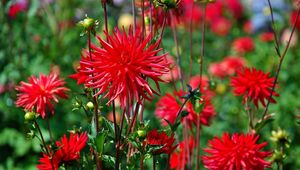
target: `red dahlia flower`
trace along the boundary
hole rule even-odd
[[[234,95],[239,96],[244,96],[244,103],[248,100],[253,101],[256,107],[258,107],[258,102],[260,101],[264,107],[266,105],[264,100],[268,100],[271,93],[272,86],[275,79],[269,76],[270,73],[264,73],[264,72],[260,70],[256,70],[255,68],[249,69],[251,68],[244,68],[243,70],[239,70],[237,73],[237,77],[232,77],[231,80],[231,85],[234,89],[233,90]],[[272,97],[269,102],[276,103],[276,102]],[[277,96],[279,95],[275,92],[274,91],[273,96]]]
[[[56,141],[56,145],[58,149],[52,156],[52,161],[49,157],[49,156],[44,153],[42,158],[39,159],[40,164],[36,165],[39,170],[52,170],[52,166],[53,164],[55,170],[57,170],[61,164],[65,163],[69,163],[73,161],[78,160],[80,157],[80,152],[85,146],[88,139],[87,134],[85,131],[84,133],[80,134],[81,135],[70,133],[69,141],[66,136],[65,134],[61,139],[61,141]]]
[[[185,94],[182,92],[174,92],[174,95],[168,94],[160,99],[157,104],[156,107],[157,105],[155,112],[156,116],[157,116],[163,120],[163,125],[167,125],[167,124],[164,120],[168,120],[170,123],[174,124],[179,110],[183,102],[183,101],[181,97]],[[210,121],[215,115],[216,114],[213,106],[210,101],[207,97],[204,97],[204,106],[202,111],[199,115],[200,115],[199,119],[201,124],[204,125],[208,126]],[[197,123],[197,119],[198,115],[195,110],[194,111],[193,106],[191,102],[187,102],[183,110],[188,112],[188,115],[183,119],[186,119],[189,126],[193,125],[192,124],[192,123],[196,125]]]
[[[159,149],[154,151],[153,153],[157,155],[157,154],[161,154],[163,153],[168,154],[172,153],[177,146],[173,146],[173,145],[175,141],[174,134],[171,135],[173,136],[168,137],[168,136],[164,131],[160,133],[158,133],[156,129],[154,129],[149,132],[146,139],[147,140],[147,144],[151,146],[163,146]]]
[[[41,73],[39,78],[33,76],[29,78],[29,83],[22,82],[20,83],[21,85],[16,87],[16,90],[20,92],[21,93],[17,94],[18,97],[16,103],[17,107],[22,107],[28,111],[32,111],[33,109],[43,117],[41,118],[45,118],[46,114],[46,108],[48,108],[51,113],[54,114],[53,101],[57,103],[58,103],[58,99],[57,96],[63,98],[67,98],[67,97],[65,93],[68,89],[64,86],[65,82],[62,80],[60,80],[56,74],[50,74],[46,76],[42,74]]]
[[[134,101],[135,100],[139,101],[141,97],[148,99],[153,96],[153,93],[156,93],[148,83],[148,80],[152,79],[155,83],[158,89],[159,89],[158,81],[162,81],[159,77],[168,72],[168,64],[164,61],[166,54],[158,55],[158,52],[162,50],[158,48],[160,43],[160,39],[155,44],[150,44],[151,38],[151,34],[142,41],[138,30],[134,35],[132,30],[130,27],[128,35],[123,28],[122,32],[117,29],[114,31],[112,36],[105,32],[108,42],[104,41],[101,37],[97,37],[100,43],[101,47],[97,47],[96,45],[92,45],[92,55],[91,57],[87,51],[84,52],[87,57],[82,56],[80,63],[80,67],[77,74],[71,76],[76,79],[77,79],[79,83],[83,82],[88,87],[100,90],[95,95],[104,94],[104,97],[109,99],[109,103],[118,97],[120,100],[121,107],[125,107],[128,100],[131,107]]]
[[[210,64],[209,68],[209,72],[213,75],[220,78],[224,78],[224,77],[233,75],[239,70],[244,67],[244,66],[246,62],[244,58],[232,56],[227,56],[223,61],[215,63]]]
[[[233,170],[231,169],[240,170],[262,170],[266,168],[271,167],[271,163],[264,160],[264,159],[272,155],[270,151],[260,151],[268,144],[265,142],[258,144],[257,143],[259,136],[255,134],[233,134],[230,138],[230,134],[224,133],[221,139],[216,137],[209,142],[209,147],[203,150],[210,155],[201,156],[204,164],[204,167],[210,170]]]
[[[238,38],[234,40],[233,44],[233,48],[236,52],[244,54],[245,53],[253,51],[255,47],[253,41],[254,40],[250,37],[240,37],[242,38]]]

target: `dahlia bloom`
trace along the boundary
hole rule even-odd
[[[194,150],[196,145],[195,144],[195,139],[191,137],[190,138],[179,143],[179,150],[178,152],[174,152],[171,154],[169,164],[171,169],[174,169],[179,170],[184,168],[188,162],[188,160],[191,160],[191,156],[193,155],[193,150]]]
[[[271,163],[264,160],[268,157],[273,153],[269,151],[260,151],[268,144],[265,142],[258,144],[259,135],[253,134],[240,134],[236,133],[231,136],[225,132],[221,138],[216,137],[210,141],[208,148],[203,149],[208,155],[201,156],[204,164],[204,167],[210,170],[232,170],[230,169],[241,170],[243,169],[248,170],[262,170],[271,167]]]
[[[253,51],[255,47],[253,41],[254,40],[250,37],[243,37],[235,39],[232,45],[233,45],[233,48],[236,52],[244,54],[245,53]]]
[[[79,134],[75,133],[76,134],[70,133],[69,141],[65,134],[61,139],[61,141],[56,141],[56,147],[59,149],[53,154],[52,155],[52,161],[49,157],[49,156],[44,153],[43,152],[43,157],[39,159],[40,164],[36,165],[39,170],[52,170],[52,166],[53,164],[55,170],[57,170],[61,164],[65,163],[69,163],[73,161],[78,160],[80,157],[80,152],[85,146],[88,139],[87,133],[86,132]]]
[[[239,69],[243,68],[246,62],[244,58],[233,56],[227,56],[223,61],[215,63],[211,63],[209,66],[209,71],[211,75],[221,78],[225,78],[223,77],[234,75]]]
[[[225,18],[226,17],[220,17],[216,19],[215,19],[213,23],[211,23],[211,28],[212,32],[213,32],[217,35],[222,37],[227,35],[230,32],[232,24],[230,20]]]
[[[226,0],[222,3],[224,3],[225,8],[228,8],[228,10],[232,15],[235,19],[241,18],[243,14],[244,8],[243,10],[243,6],[240,0]]]
[[[265,100],[268,100],[270,95],[273,84],[275,80],[275,78],[269,76],[270,73],[264,73],[264,72],[260,70],[256,70],[255,68],[249,69],[251,68],[244,68],[243,70],[239,70],[236,77],[232,77],[231,80],[231,84],[229,84],[233,87],[233,91],[234,95],[239,96],[244,96],[243,101],[244,103],[248,100],[253,102],[257,108],[258,106],[258,102],[261,102],[264,107],[266,105]],[[272,97],[269,102],[276,103],[276,102]],[[273,96],[277,96],[279,95],[275,92],[274,91]]]
[[[64,86],[65,82],[62,80],[60,80],[56,74],[52,74],[46,75],[40,74],[39,78],[33,76],[29,78],[29,83],[23,82],[19,83],[22,85],[16,87],[16,90],[20,92],[19,93],[17,98],[16,104],[18,107],[22,107],[28,111],[32,111],[33,109],[44,118],[45,118],[47,108],[52,114],[53,116],[54,112],[54,108],[53,103],[54,102],[58,103],[58,98],[56,97],[67,98],[66,93],[65,93],[68,89]]]
[[[167,125],[168,124],[164,121],[167,120],[171,123],[175,123],[176,118],[181,105],[182,105],[183,101],[181,97],[184,96],[184,92],[174,92],[173,96],[172,94],[167,94],[161,98],[158,102],[156,106],[157,106],[155,112],[156,116],[164,120],[163,121],[162,123],[163,125]],[[213,106],[208,98],[204,96],[204,106],[202,111],[199,115],[200,124],[208,126],[210,121],[215,115],[215,110]],[[194,109],[192,104],[189,100],[189,102],[187,102],[183,110],[183,111],[187,111],[189,114],[185,117],[183,118],[188,121],[187,122],[188,126],[191,126],[192,124],[197,125],[198,115]]]
[[[9,17],[14,18],[21,12],[22,12],[26,10],[28,6],[28,4],[27,0],[18,0],[18,1],[9,7],[8,12]]]
[[[154,129],[149,132],[146,138],[147,142],[148,145],[153,146],[162,146],[160,149],[154,150],[153,154],[158,155],[163,153],[168,154],[172,153],[177,146],[175,145],[174,147],[173,145],[175,141],[174,134],[172,134],[169,138],[168,135],[163,131],[160,133],[158,133],[156,129]]]
[[[114,99],[119,98],[121,106],[123,109],[128,101],[131,107],[135,99],[140,102],[140,98],[150,99],[153,95],[153,93],[158,93],[148,84],[148,80],[153,80],[159,90],[158,82],[163,82],[159,77],[168,72],[168,64],[164,61],[166,54],[158,55],[161,49],[157,49],[160,43],[160,39],[155,44],[150,44],[151,39],[151,35],[147,36],[144,40],[141,40],[139,30],[134,35],[132,30],[130,27],[128,35],[123,28],[122,32],[118,29],[115,30],[112,36],[105,32],[108,42],[97,36],[101,47],[97,47],[96,45],[92,45],[92,55],[85,51],[80,62],[80,66],[77,74],[72,75],[72,78],[78,79],[78,83],[84,83],[86,87],[98,89],[98,93],[94,95],[104,94],[104,98],[109,98],[108,104]]]

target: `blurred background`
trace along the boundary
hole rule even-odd
[[[72,90],[68,94],[70,100],[61,100],[55,108],[55,115],[50,121],[55,140],[59,138],[65,133],[75,127],[86,126],[89,122],[82,111],[73,109],[75,98],[80,96],[83,90],[79,88],[75,81],[67,77],[75,72],[82,49],[87,48],[87,36],[80,36],[82,29],[76,25],[86,15],[99,21],[100,25],[96,29],[98,35],[103,36],[103,9],[99,0],[1,0],[0,7],[0,148],[1,152],[0,161],[0,170],[34,169],[41,155],[39,143],[37,139],[32,140],[28,138],[28,125],[24,121],[24,110],[15,106],[16,95],[15,86],[29,77],[41,73],[47,74],[51,72],[59,74],[67,82],[66,86]],[[209,5],[207,9],[207,16],[206,47],[204,65],[204,73],[210,80],[215,96],[212,102],[216,109],[217,115],[213,119],[210,126],[204,126],[201,138],[201,146],[205,147],[208,140],[215,136],[219,136],[224,132],[247,132],[248,120],[241,98],[233,96],[229,83],[229,76],[218,73],[218,69],[223,60],[231,56],[238,56],[242,58],[244,65],[270,72],[273,77],[279,60],[274,47],[273,38],[271,33],[271,18],[267,0],[217,0],[217,2]],[[277,91],[281,96],[276,98],[278,104],[271,104],[269,111],[275,114],[275,120],[262,130],[261,140],[268,141],[268,149],[276,148],[270,140],[271,131],[281,128],[287,131],[290,136],[291,142],[285,162],[285,169],[300,169],[300,136],[300,128],[297,124],[296,115],[300,115],[300,50],[298,42],[300,27],[299,21],[291,42],[291,46],[283,64],[279,79],[279,85]],[[199,69],[197,61],[201,51],[201,27],[203,10],[200,5],[195,5],[191,11],[191,0],[182,0],[182,9],[178,10],[176,26],[185,83],[189,82],[190,75],[197,75]],[[280,0],[271,0],[273,8],[277,34],[283,50],[291,32],[291,24],[295,21],[296,1]],[[134,22],[131,13],[131,2],[127,0],[113,0],[108,7],[109,31],[116,26],[128,26]],[[154,114],[155,104],[162,96],[173,91],[171,83],[161,85],[161,96],[157,96],[151,102],[146,102],[145,119],[150,121],[151,127],[161,127],[160,120]],[[171,29],[167,26],[162,46],[170,56],[176,56],[176,51]],[[189,18],[193,18],[192,55],[190,55],[189,34],[189,26],[190,22]],[[104,116],[111,117],[109,107],[103,111]],[[46,125],[41,122],[42,130],[46,132]],[[257,115],[262,114],[263,110],[259,109]],[[46,140],[49,140],[49,136],[45,135]],[[249,38],[243,41],[239,38]],[[193,67],[190,66],[192,58]],[[175,82],[178,87],[180,82]],[[141,10],[137,9],[138,15]],[[189,73],[192,67],[192,74]]]

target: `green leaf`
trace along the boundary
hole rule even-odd
[[[96,137],[95,141],[96,145],[96,149],[99,154],[101,155],[103,152],[104,145],[105,139],[107,135],[108,131],[102,131],[104,132],[100,132]]]

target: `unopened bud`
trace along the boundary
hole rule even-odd
[[[86,105],[87,108],[92,109],[94,108],[94,104],[92,102],[88,102]]]
[[[35,117],[36,113],[32,112],[26,112],[25,116],[24,114],[24,119],[27,121],[31,121],[35,119]]]
[[[143,138],[146,137],[146,131],[144,130],[138,130],[137,133],[139,137],[139,138]]]

